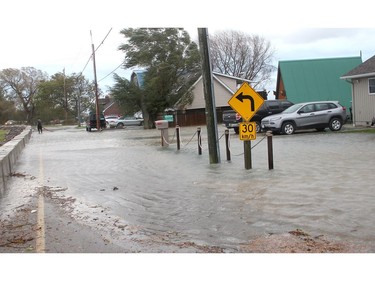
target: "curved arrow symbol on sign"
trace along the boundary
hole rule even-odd
[[[242,92],[235,97],[241,102],[243,102],[244,99],[246,99],[250,100],[251,112],[254,112],[255,110],[255,106],[253,97],[249,95],[244,95],[243,92]]]

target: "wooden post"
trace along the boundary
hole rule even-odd
[[[268,158],[269,170],[273,169],[274,168],[273,161],[273,148],[272,137],[272,133],[271,131],[267,131],[266,136],[267,134],[267,138],[268,154]]]
[[[229,131],[227,128],[225,131],[225,135],[226,149],[227,161],[230,161],[231,159],[231,155],[229,147],[229,138],[230,136]]]
[[[245,142],[244,140],[244,157],[245,169],[251,169],[252,167],[251,150],[251,142],[250,140],[246,140]]]
[[[206,115],[207,133],[209,154],[210,164],[216,163],[220,163],[220,152],[218,139],[216,110],[214,90],[210,57],[209,47],[208,32],[207,28],[198,28],[199,48],[202,60],[202,74],[204,93],[205,102],[206,108]]]
[[[98,131],[101,131],[100,120],[99,104],[98,91],[97,77],[96,70],[95,51],[95,50],[93,42],[92,44],[92,56],[93,60],[94,78],[94,87],[95,93],[96,111],[96,126]],[[91,40],[92,42],[92,34],[90,29]]]
[[[177,150],[180,150],[180,129],[178,125],[176,125],[176,134],[177,146]]]
[[[202,149],[201,134],[201,128],[199,127],[197,128],[198,144],[198,154],[201,155],[202,153]]]

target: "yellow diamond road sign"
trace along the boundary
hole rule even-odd
[[[243,120],[249,121],[259,108],[263,104],[264,100],[255,90],[251,88],[247,82],[244,82],[241,86],[228,102],[232,109],[242,116]]]

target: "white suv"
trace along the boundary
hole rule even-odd
[[[321,131],[328,127],[333,131],[338,131],[346,121],[347,117],[346,112],[346,108],[341,105],[338,101],[318,101],[316,102],[310,102],[295,104],[283,111],[282,113],[269,116],[262,119],[261,124],[262,129],[289,135],[300,129],[309,129],[314,128]]]

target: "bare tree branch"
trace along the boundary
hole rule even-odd
[[[270,80],[272,72],[276,69],[272,64],[274,52],[269,41],[257,35],[248,35],[242,32],[236,31],[222,31],[214,34],[210,39],[211,59],[212,57],[213,70],[225,74],[243,78],[254,81],[252,86],[256,88],[262,88]]]

